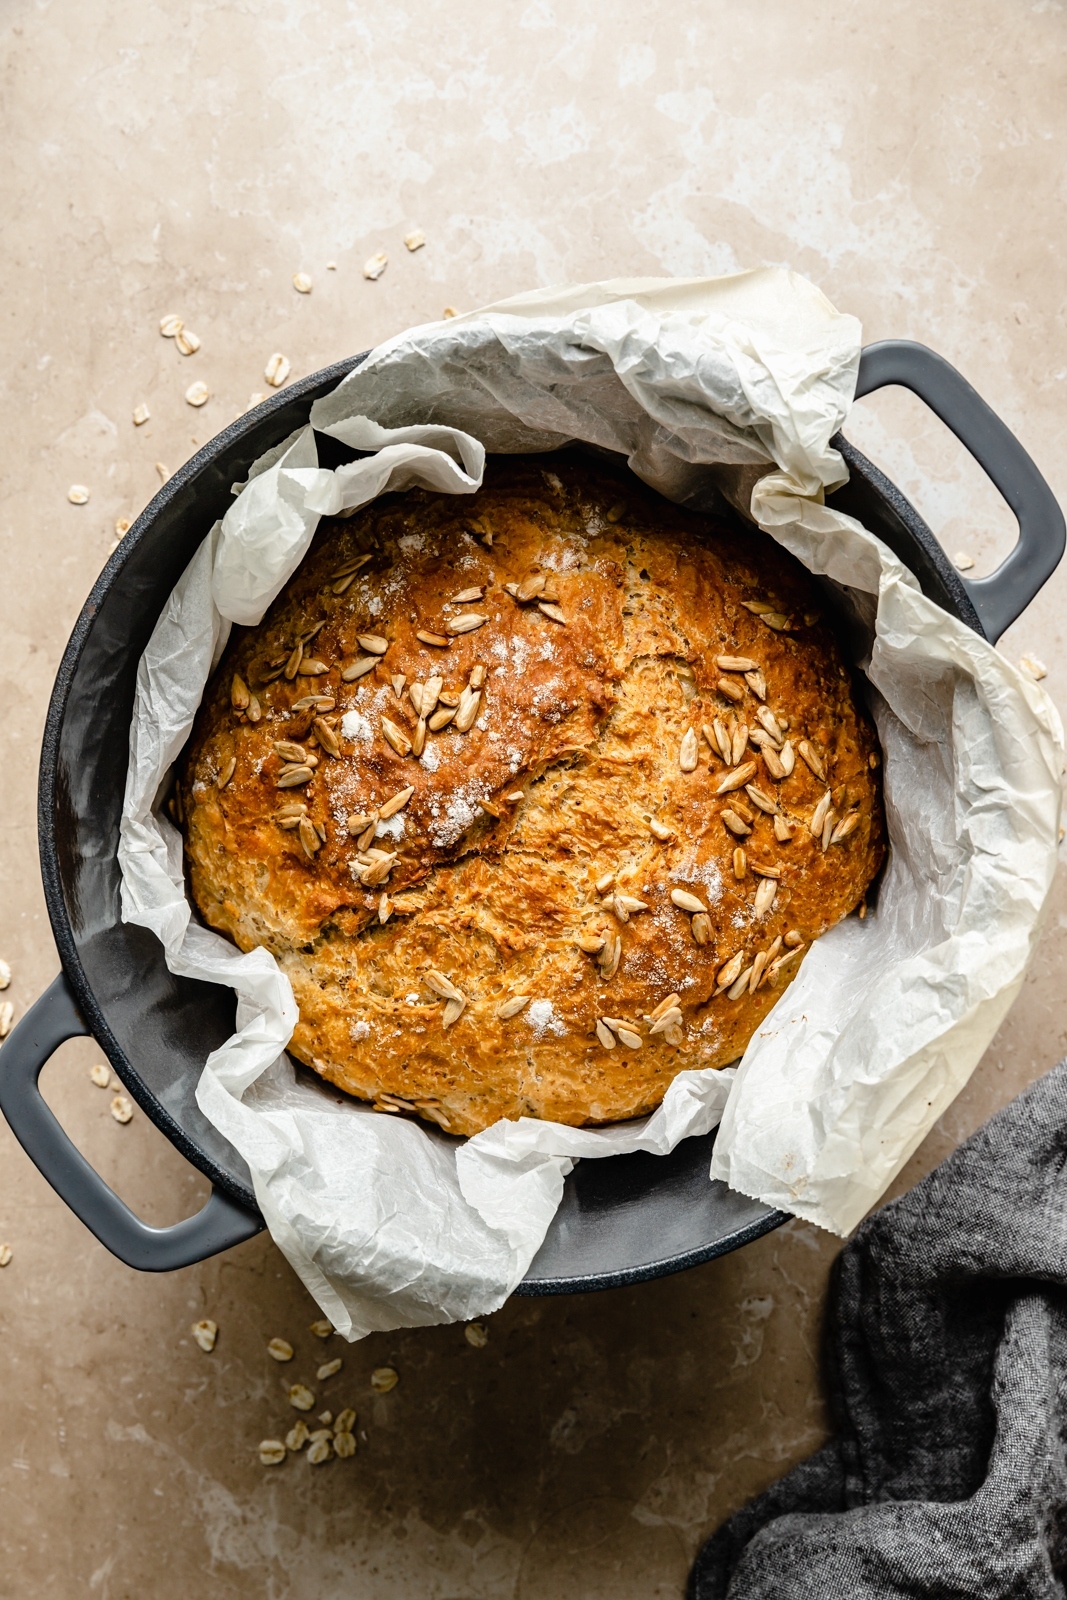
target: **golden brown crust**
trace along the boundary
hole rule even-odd
[[[876,741],[809,575],[764,535],[695,516],[665,502],[624,471],[567,453],[551,457],[492,459],[475,500],[416,491],[381,499],[350,520],[324,522],[305,561],[257,629],[236,630],[197,717],[178,792],[194,898],[206,920],[244,948],[269,947],[292,982],[301,1015],[290,1050],[338,1086],[385,1109],[414,1110],[460,1135],[524,1114],[575,1124],[629,1119],[653,1109],[678,1071],[733,1062],[800,964],[794,954],[859,904],[884,855]],[[421,760],[390,747],[420,740],[411,689],[438,675],[452,700],[466,688],[469,731],[426,729]],[[345,682],[342,671],[370,655],[357,638],[378,635],[389,647],[360,678]],[[409,787],[407,803],[375,825],[372,814]],[[733,957],[748,984],[719,982]],[[447,633],[470,614],[488,619],[468,632]],[[295,646],[315,628],[293,680]],[[452,640],[442,647],[420,641],[419,632]],[[297,707],[315,693],[335,705]],[[450,605],[466,589],[485,594]]]

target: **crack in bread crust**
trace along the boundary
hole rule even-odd
[[[660,499],[624,469],[566,452],[533,458],[489,458],[484,488],[471,500],[416,491],[384,497],[350,519],[323,522],[306,559],[257,629],[236,629],[203,701],[183,762],[174,807],[184,827],[192,894],[205,920],[244,948],[269,947],[292,982],[301,1015],[290,1051],[336,1085],[387,1110],[415,1112],[460,1135],[521,1114],[576,1124],[624,1120],[652,1110],[677,1072],[735,1061],[800,964],[791,956],[860,904],[885,855],[876,739],[809,574],[761,532],[693,515]],[[445,702],[468,690],[469,729],[426,731],[421,758],[400,752],[421,726],[410,688],[438,677]],[[368,817],[408,787],[412,795],[375,828],[371,845],[396,860],[362,857],[348,817]],[[746,994],[719,986],[718,975],[736,954],[750,977]],[[464,997],[460,1016],[430,978],[435,972]],[[675,994],[677,1011],[653,1034],[655,1007]]]

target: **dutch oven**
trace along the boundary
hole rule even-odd
[[[77,621],[61,663],[49,706],[40,765],[38,816],[44,893],[63,970],[0,1048],[0,1107],[21,1145],[51,1185],[104,1245],[132,1268],[166,1271],[198,1261],[255,1235],[263,1226],[243,1159],[201,1114],[193,1095],[206,1056],[235,1030],[235,999],[232,990],[171,975],[156,937],[121,920],[117,852],[137,665],[163,607],[195,550],[231,502],[231,484],[244,480],[253,461],[307,422],[310,408],[364,358],[358,355],[294,384],[231,424],[166,483],[112,554]],[[961,578],[921,517],[895,486],[840,434],[833,440],[849,467],[850,481],[827,499],[878,535],[913,572],[926,596],[994,643],[1054,572],[1064,550],[1065,524],[1054,497],[1022,446],[963,378],[939,356],[916,343],[889,340],[866,348],[860,361],[857,398],[891,384],[910,388],[942,419],[986,472],[1019,520],[1019,542],[994,574],[977,580]],[[566,1180],[563,1202],[518,1293],[547,1294],[604,1288],[664,1275],[736,1249],[788,1220],[784,1214],[708,1180],[712,1134],[685,1140],[666,1158],[642,1153],[580,1163]],[[85,1160],[42,1099],[37,1082],[43,1066],[62,1041],[91,1033],[130,1095],[180,1152],[212,1182],[212,1194],[199,1214],[167,1229],[149,1228],[134,1215]],[[333,440],[319,435],[320,459],[328,467],[349,458]]]

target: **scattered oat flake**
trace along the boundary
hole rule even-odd
[[[192,355],[199,350],[201,341],[197,335],[190,330],[182,328],[175,337],[175,344],[180,354],[184,356]]]
[[[94,1085],[101,1088],[107,1088],[110,1082],[110,1072],[108,1066],[102,1063],[95,1063],[90,1070],[90,1078]]]
[[[12,1259],[13,1255],[13,1250],[9,1243],[3,1242],[0,1246],[0,1268],[6,1267]]]
[[[341,1431],[334,1434],[333,1448],[337,1457],[342,1459],[351,1458],[356,1452],[357,1446],[355,1436],[349,1431]]]
[[[318,1414],[317,1420],[323,1424],[328,1425],[333,1422],[333,1415],[331,1410],[328,1409]],[[321,1436],[321,1430],[320,1432],[310,1436],[315,1437]]]
[[[1048,670],[1044,663],[1037,657],[1029,654],[1025,654],[1019,658],[1019,665],[1022,670],[1035,680],[1039,681],[1047,675]]]
[[[326,264],[326,270],[331,271],[336,271],[337,269],[336,262],[332,261],[328,261]]]
[[[192,1325],[191,1332],[195,1341],[202,1351],[209,1353],[214,1349],[218,1333],[218,1326],[212,1319],[202,1319]]]
[[[336,1358],[319,1366],[316,1373],[317,1381],[324,1381],[332,1376],[340,1370],[342,1365],[342,1358]]]
[[[965,551],[957,551],[953,558],[954,563],[958,570],[963,571],[967,571],[973,568],[975,564],[973,557]]]
[[[316,1336],[324,1339],[330,1336],[334,1331],[332,1323],[325,1319],[321,1319],[314,1322],[310,1325],[310,1331]]]
[[[484,1324],[479,1322],[474,1322],[467,1325],[464,1330],[466,1342],[472,1347],[477,1349],[484,1348],[488,1342],[488,1332]]]
[[[206,384],[199,380],[190,385],[185,394],[185,400],[191,407],[198,408],[204,405],[211,396]]]
[[[160,320],[159,329],[162,336],[166,338],[174,338],[184,328],[183,319],[175,314],[167,314]]]
[[[446,306],[443,311],[443,315],[444,319],[450,319],[456,317],[459,313],[458,309],[452,306]]]
[[[285,1442],[275,1439],[266,1439],[261,1441],[258,1447],[259,1461],[266,1466],[279,1464],[286,1459],[287,1452]]]
[[[129,530],[132,524],[129,519],[125,518],[116,519],[114,526],[116,537],[116,541],[121,540]]]
[[[164,484],[169,480],[170,474],[166,466],[158,460],[155,464],[155,469],[161,480]]]
[[[268,1342],[267,1349],[272,1358],[279,1362],[287,1362],[293,1359],[294,1353],[293,1346],[286,1340],[276,1337]]]
[[[73,504],[78,505],[87,503],[90,497],[90,491],[86,486],[78,484],[73,484],[68,488],[67,495],[68,501]]]
[[[329,1439],[316,1439],[310,1446],[307,1453],[307,1460],[313,1465],[317,1465],[329,1460],[333,1452]]]
[[[290,1451],[298,1452],[308,1440],[310,1435],[306,1424],[301,1418],[287,1434],[285,1441],[287,1447]]]
[[[351,1432],[357,1419],[357,1414],[353,1408],[345,1408],[338,1416],[334,1424],[334,1433]]]
[[[385,251],[379,251],[365,262],[363,269],[363,274],[366,279],[373,281],[379,279],[386,269],[388,259]]]
[[[421,248],[425,245],[425,236],[421,230],[415,229],[405,235],[403,241],[409,252],[414,252]]]
[[[267,382],[273,387],[279,387],[286,381],[291,370],[291,363],[281,352],[275,352],[269,357],[264,370],[264,375]]]
[[[6,1001],[0,1004],[0,1039],[6,1038],[12,1029],[14,1017],[14,1007],[12,1002]]]
[[[301,1384],[297,1384],[290,1387],[288,1394],[289,1403],[297,1410],[306,1412],[313,1408],[315,1401],[313,1393],[305,1386]]]
[[[0,990],[4,990],[10,985],[11,979],[11,970],[9,964],[0,958]]]
[[[133,1115],[133,1105],[127,1096],[117,1093],[113,1098],[110,1105],[110,1112],[115,1121],[123,1125],[129,1123]]]
[[[399,1381],[399,1375],[394,1368],[386,1366],[374,1369],[370,1378],[371,1387],[375,1392],[383,1394],[392,1390]]]
[[[299,272],[293,275],[293,285],[295,290],[302,294],[309,294],[312,290],[313,285],[311,277],[307,273]]]
[[[139,427],[150,419],[150,412],[146,404],[142,403],[136,406],[132,413],[132,420],[134,425]]]

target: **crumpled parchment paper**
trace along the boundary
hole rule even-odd
[[[312,411],[313,427],[372,454],[332,472],[319,467],[312,426],[263,457],[178,583],[140,664],[120,847],[124,917],[157,932],[172,970],[235,988],[238,1032],[207,1060],[196,1096],[203,1112],[245,1157],[271,1234],[336,1328],[351,1339],[375,1330],[469,1318],[496,1309],[524,1276],[556,1209],[572,1162],[640,1149],[661,1153],[721,1122],[711,1172],[742,1192],[844,1234],[861,1219],[965,1082],[1019,988],[1051,882],[1057,845],[1062,734],[1052,702],[987,644],[927,600],[896,557],[857,523],[820,503],[847,474],[829,441],[845,420],[854,394],[861,328],[794,273],[768,269],[720,279],[621,281],[544,291],[403,334],[381,346]],[[296,1018],[291,988],[266,950],[244,954],[190,917],[178,833],[155,808],[233,623],[256,624],[305,554],[319,519],[415,484],[464,495],[478,489],[486,451],[545,451],[576,439],[625,453],[634,472],[669,498],[702,508],[718,489],[748,504],[753,519],[815,573],[830,579],[870,642],[864,666],[883,747],[891,857],[872,916],[839,923],[805,955],[798,975],[751,1042],[737,1070],[682,1072],[653,1116],[605,1129],[574,1129],[529,1119],[499,1123],[462,1145],[415,1123],[379,1115],[296,1072],[283,1052]]]

